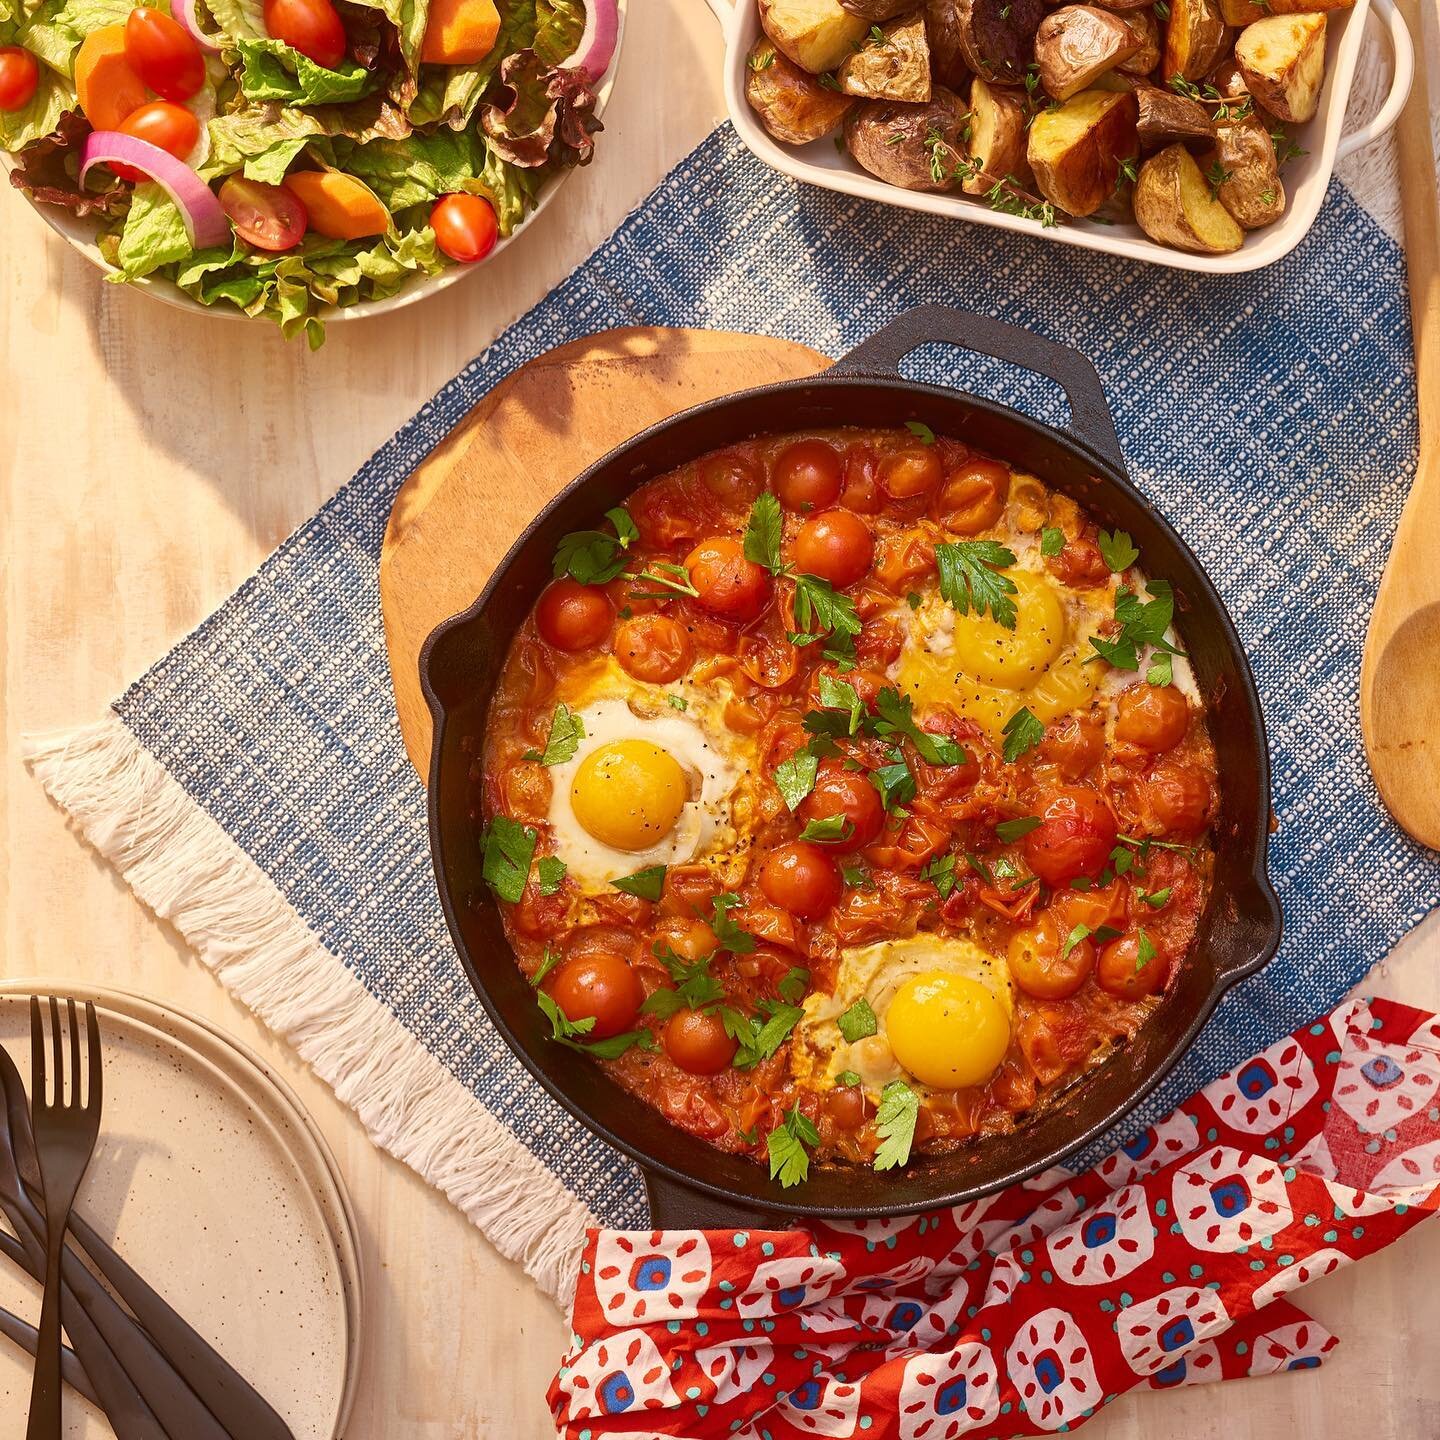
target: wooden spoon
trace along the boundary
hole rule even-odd
[[[1363,657],[1360,697],[1361,724],[1369,763],[1383,800],[1399,824],[1421,843],[1440,850],[1440,214],[1436,202],[1437,174],[1431,139],[1424,58],[1416,66],[1414,89],[1398,124],[1400,178],[1416,357],[1420,426],[1419,465],[1375,603]],[[1397,0],[1417,46],[1424,46],[1424,30],[1418,0]]]

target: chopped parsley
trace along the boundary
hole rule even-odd
[[[918,592],[912,591],[906,595],[906,603],[912,611],[918,611],[924,601],[922,597]]]
[[[641,1010],[668,1018],[681,1008],[699,1009],[725,999],[724,985],[710,972],[710,957],[706,956],[694,961],[686,961],[667,945],[658,942],[653,948],[653,953],[665,966],[675,985],[674,989],[656,989],[645,1002]]]
[[[649,568],[635,573],[626,573],[625,578],[636,583],[643,582],[659,588],[647,591],[638,590],[630,592],[636,599],[666,599],[675,594],[697,598],[700,592],[694,585],[685,566],[669,562],[652,561]]]
[[[818,1146],[820,1137],[813,1123],[802,1114],[797,1103],[786,1115],[781,1125],[771,1132],[767,1139],[771,1179],[778,1179],[783,1188],[790,1188],[803,1182],[808,1176],[809,1157],[806,1147]]]
[[[1159,652],[1154,655],[1146,673],[1146,682],[1154,686],[1168,686],[1173,684],[1173,658],[1170,653]]]
[[[663,864],[644,868],[630,875],[616,879],[611,882],[614,888],[626,893],[651,902],[659,901],[663,889],[668,868]]]
[[[778,765],[774,773],[774,780],[788,809],[793,812],[811,791],[817,778],[819,761],[818,757],[806,747],[802,747],[787,760]]]
[[[921,877],[934,883],[941,899],[947,899],[954,889],[956,882],[956,858],[952,853],[932,858],[921,871]]]
[[[1065,538],[1063,530],[1053,527],[1047,527],[1042,531],[1041,542],[1041,554],[1047,557],[1053,557],[1059,555],[1065,546]]]
[[[871,732],[882,738],[901,734],[909,739],[923,760],[929,764],[949,766],[966,763],[969,757],[963,747],[951,739],[922,730],[913,718],[913,705],[910,697],[888,687],[879,692],[876,698],[876,718],[870,722]]]
[[[861,862],[841,866],[841,875],[843,884],[848,888],[866,890],[875,888],[869,869]]]
[[[1159,910],[1169,903],[1173,893],[1173,887],[1166,887],[1153,893],[1142,890],[1137,891],[1138,898],[1153,909]]]
[[[882,1140],[873,1163],[875,1170],[885,1170],[904,1164],[909,1158],[919,1111],[919,1095],[901,1080],[893,1080],[884,1087],[876,1116],[876,1129]]]
[[[752,953],[756,947],[755,937],[740,927],[730,916],[730,910],[742,903],[740,897],[734,893],[726,892],[715,897],[710,925],[719,942],[721,948],[736,954]]]
[[[574,758],[580,740],[586,737],[582,720],[563,703],[556,704],[543,752],[532,749],[525,751],[522,758],[550,766],[564,763]]]
[[[1006,629],[1015,630],[1018,614],[1013,597],[1018,591],[1014,582],[1000,572],[1017,561],[1014,553],[997,541],[981,540],[937,544],[935,548],[941,595],[962,615],[968,615],[973,608],[978,617],[989,610],[996,622]]]
[[[560,951],[547,946],[544,952],[539,966],[530,978],[531,985],[535,987],[539,986],[561,961],[562,956]]]
[[[809,986],[811,972],[807,968],[795,966],[790,968],[777,984],[777,992],[782,1000],[789,1004],[797,1004],[802,1000]]]
[[[783,526],[783,517],[780,504],[776,496],[768,491],[759,495],[752,506],[744,537],[743,546],[746,558],[765,567],[773,575],[779,575],[784,568],[780,557]]]
[[[1004,737],[1003,758],[1008,763],[1013,763],[1022,755],[1039,744],[1044,734],[1044,726],[1028,707],[1021,706],[1006,723],[1002,731]]]
[[[859,1086],[862,1082],[862,1078],[856,1071],[846,1069],[836,1076],[836,1086]]]
[[[1023,816],[1000,822],[995,827],[996,836],[1004,843],[1012,843],[1022,838],[1042,824],[1040,817],[1034,816]]]
[[[1128,533],[1117,529],[1113,532],[1099,531],[1098,544],[1102,556],[1107,566],[1112,572],[1119,573],[1127,569],[1139,559],[1139,552]]]
[[[854,831],[854,825],[844,814],[837,814],[809,821],[802,830],[800,839],[825,843],[845,841]]]
[[[1146,932],[1143,928],[1138,931],[1137,952],[1135,966],[1135,973],[1139,974],[1157,955],[1157,951]]]
[[[669,705],[676,710],[685,711],[688,707],[688,703],[686,699],[679,695],[671,694],[666,697]]]
[[[905,421],[905,427],[926,446],[933,446],[936,442],[936,437],[933,429],[923,422],[915,420]]]
[[[560,891],[568,870],[565,863],[555,856],[545,856],[540,859],[536,868],[538,891],[543,896],[552,896]]]
[[[482,868],[483,878],[501,900],[514,904],[521,899],[529,873],[537,840],[537,831],[503,814],[496,814],[484,833]]]
[[[894,814],[914,799],[917,793],[916,779],[900,751],[892,752],[896,758],[889,763],[869,772],[869,779],[879,792],[886,810]]]
[[[1170,654],[1183,654],[1164,638],[1174,618],[1174,594],[1169,582],[1149,579],[1146,583],[1151,600],[1142,602],[1134,591],[1122,586],[1115,595],[1114,615],[1121,628],[1114,640],[1102,640],[1092,635],[1090,643],[1095,653],[1119,670],[1138,670],[1140,652],[1148,647]]]
[[[749,1069],[775,1054],[805,1012],[801,1006],[761,999],[757,1004],[759,1016],[750,1016],[730,1006],[721,1006],[718,1012],[726,1032],[738,1046],[732,1065],[737,1069]]]
[[[878,1020],[871,1006],[864,997],[860,997],[845,1011],[836,1020],[837,1027],[847,1043],[854,1043],[864,1038],[875,1035],[878,1031]]]
[[[550,1023],[552,1032],[550,1038],[557,1042],[601,1059],[614,1059],[636,1046],[646,1050],[655,1050],[656,1043],[649,1029],[641,1029],[590,1042],[584,1041],[583,1037],[592,1031],[595,1025],[595,1017],[591,1016],[578,1021],[571,1021],[552,998],[542,991],[537,993],[537,1002]]]
[[[795,577],[794,616],[798,629],[787,633],[790,643],[804,647],[829,636],[832,643],[823,650],[828,657],[853,660],[853,639],[861,632],[862,626],[852,600],[836,591],[829,581],[805,573]]]
[[[1122,932],[1108,925],[1102,925],[1094,929],[1080,922],[1074,926],[1067,937],[1061,952],[1061,959],[1066,959],[1081,941],[1092,938],[1102,944],[1120,936]]]
[[[554,578],[569,577],[584,585],[603,585],[620,575],[625,567],[625,552],[639,536],[639,531],[625,507],[618,506],[604,513],[616,531],[613,535],[597,530],[573,532],[562,537],[557,547],[552,569]]]
[[[822,672],[819,679],[818,694],[819,702],[823,708],[845,712],[848,716],[846,733],[852,737],[859,732],[865,711],[864,704],[854,686],[848,682],[839,680],[826,672]]]

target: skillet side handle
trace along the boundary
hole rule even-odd
[[[691,1229],[714,1230],[750,1229],[773,1230],[793,1228],[785,1218],[715,1197],[682,1184],[641,1165],[653,1226],[657,1229]]]
[[[1072,347],[990,317],[939,304],[925,304],[901,314],[836,362],[828,374],[898,375],[900,362],[910,353],[927,344],[945,344],[1007,362],[1049,378],[1063,388],[1071,408],[1071,431],[1096,455],[1124,475],[1127,468],[1098,371],[1086,357]]]

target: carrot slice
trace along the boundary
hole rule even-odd
[[[390,216],[385,206],[365,184],[353,176],[337,171],[297,171],[289,175],[283,184],[303,202],[308,213],[310,228],[325,237],[347,240],[385,233],[390,224]]]
[[[452,65],[473,64],[485,58],[495,46],[500,28],[500,17],[494,0],[432,0],[420,58],[425,63]]]
[[[112,25],[92,31],[81,44],[74,63],[74,80],[80,107],[95,130],[117,130],[130,113],[146,103],[148,98],[146,87],[127,59],[125,49],[126,29],[124,25]]]

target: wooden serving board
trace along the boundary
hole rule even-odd
[[[432,722],[419,685],[418,657],[425,640],[439,622],[469,607],[519,533],[547,501],[576,475],[616,445],[663,418],[709,399],[754,386],[813,374],[829,365],[828,358],[793,342],[730,332],[638,327],[612,330],[556,348],[517,371],[487,394],[401,488],[392,508],[380,562],[381,608],[398,717],[406,749],[422,780],[428,777]]]

